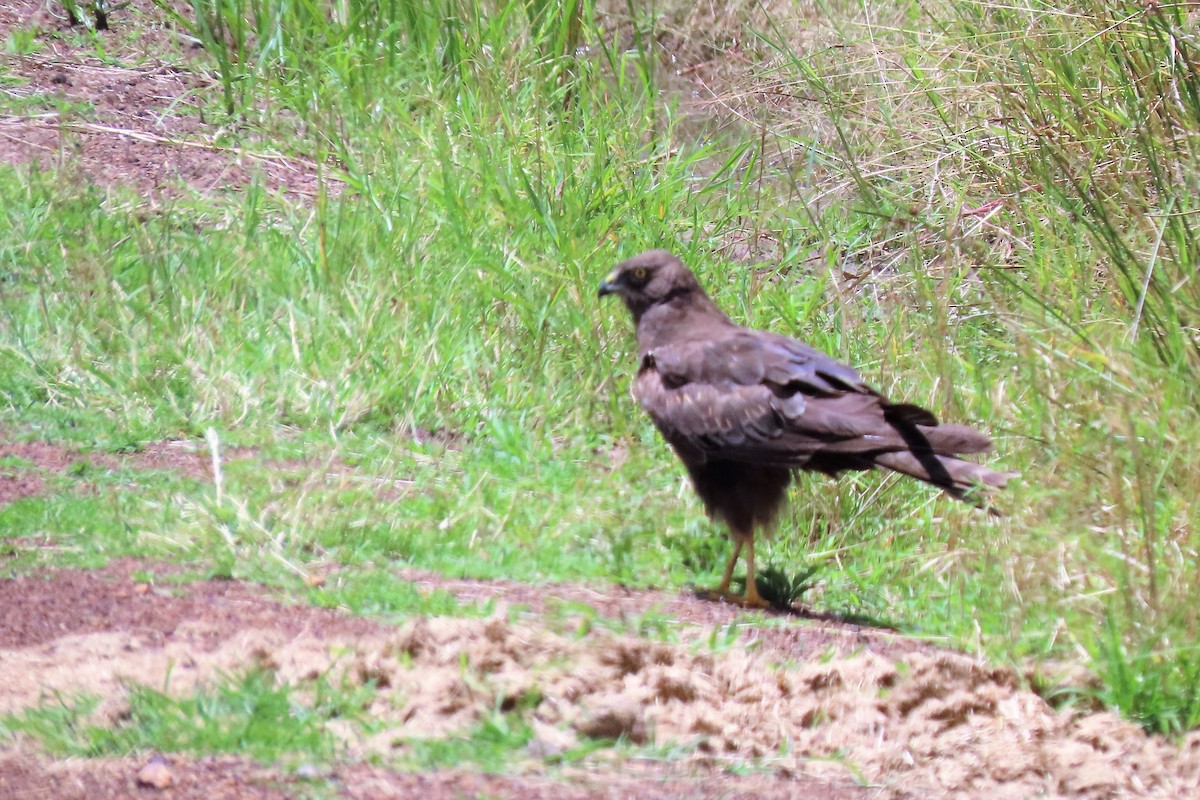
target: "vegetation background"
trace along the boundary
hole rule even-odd
[[[54,493],[0,507],[0,529],[50,536],[60,547],[17,548],[4,573],[135,555],[285,587],[318,602],[368,613],[405,610],[415,599],[393,572],[401,565],[466,576],[678,588],[716,583],[728,546],[686,489],[678,465],[627,394],[635,353],[624,310],[596,302],[595,286],[615,261],[652,246],[676,250],[737,321],[795,336],[857,366],[879,390],[993,432],[999,466],[1025,476],[1005,494],[1000,522],[888,475],[801,479],[779,536],[762,551],[780,591],[824,611],[877,621],[1004,662],[1063,661],[1088,665],[1100,681],[1077,690],[1160,732],[1178,733],[1200,725],[1198,396],[1200,66],[1195,6],[1183,3],[902,2],[494,2],[458,0],[159,0],[160,19],[180,32],[178,53],[146,55],[209,76],[174,112],[220,122],[211,145],[310,165],[317,183],[307,203],[259,184],[218,196],[183,191],[152,207],[133,189],[101,189],[63,167],[0,166],[0,423],[11,435],[69,441],[82,450],[121,453],[164,439],[203,439],[217,464],[228,447],[256,447],[267,463],[317,465],[311,474],[230,463],[210,482],[93,472],[64,479],[120,482],[130,490],[111,494]],[[1,114],[89,115],[50,96],[25,96],[0,61]],[[72,35],[107,55],[89,3]],[[12,58],[40,45],[15,33],[4,46]],[[337,580],[314,589],[306,579],[334,568]],[[119,31],[126,11],[109,9],[107,23]]]

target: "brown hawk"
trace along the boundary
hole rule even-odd
[[[706,294],[691,270],[666,250],[651,250],[618,264],[599,287],[599,295],[618,294],[634,317],[640,362],[632,393],[682,461],[709,516],[725,521],[735,544],[717,594],[755,608],[766,605],[755,588],[754,530],[771,528],[782,506],[794,470],[813,470],[835,476],[842,471],[881,467],[920,479],[956,497],[980,503],[975,488],[1003,487],[1012,474],[997,472],[957,457],[991,449],[989,437],[965,425],[940,425],[932,413],[916,405],[891,402],[865,383],[855,370],[792,338],[736,325]],[[732,598],[728,592],[733,570],[744,547],[748,572],[744,597]]]

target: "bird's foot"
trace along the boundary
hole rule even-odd
[[[695,596],[700,599],[713,602],[723,602],[749,610],[768,609],[772,608],[771,604],[758,595],[757,591],[745,594],[739,594],[718,589],[699,589],[695,591]]]

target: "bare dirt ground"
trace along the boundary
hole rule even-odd
[[[302,695],[318,676],[375,687],[368,711],[376,730],[330,723],[345,748],[342,760],[307,774],[234,757],[161,756],[172,785],[162,790],[138,782],[152,755],[125,759],[52,759],[27,740],[0,756],[0,798],[292,797],[316,777],[346,797],[728,797],[902,798],[917,797],[1188,797],[1200,792],[1200,733],[1177,745],[1155,738],[1109,713],[1058,712],[1026,688],[1016,673],[889,632],[849,624],[777,616],[770,625],[745,626],[734,643],[710,647],[712,631],[747,619],[733,608],[663,592],[454,579],[413,571],[402,574],[420,587],[497,604],[490,619],[418,618],[397,625],[329,610],[287,604],[263,588],[234,581],[140,583],[134,573],[170,576],[177,568],[122,559],[99,571],[64,570],[0,581],[0,714],[17,714],[56,695],[86,692],[103,698],[91,721],[118,725],[128,711],[127,689],[137,683],[184,696],[221,676],[265,668]],[[536,735],[504,775],[485,775],[465,769],[417,773],[399,768],[412,739],[461,736],[496,708],[517,707],[529,696],[539,699],[526,713]],[[0,470],[6,501],[45,489],[36,479],[67,469],[77,456],[54,444],[8,444],[0,456],[19,454],[23,465]],[[666,640],[620,634],[571,616],[570,603],[587,605],[603,618],[618,620],[654,611],[674,626]],[[604,747],[571,766],[547,767],[547,760],[585,741],[620,737],[662,751],[675,747],[672,759],[636,757]],[[203,474],[193,449],[167,443],[137,455],[149,467]],[[754,764],[753,775],[734,775],[730,769]]]
[[[349,797],[427,796],[564,797],[786,797],[801,789],[811,797],[1186,797],[1200,788],[1200,738],[1175,748],[1108,714],[1057,714],[1006,670],[991,668],[958,654],[917,647],[906,653],[861,631],[859,648],[803,659],[808,639],[830,642],[825,626],[797,623],[790,632],[799,647],[768,638],[712,653],[694,645],[709,629],[698,625],[677,644],[594,631],[580,638],[553,633],[538,617],[416,620],[393,626],[331,611],[283,604],[259,588],[225,580],[166,587],[136,583],[131,573],[157,567],[123,560],[97,572],[64,571],[0,582],[0,713],[18,713],[57,693],[87,692],[105,698],[93,721],[115,725],[125,712],[127,687],[134,682],[185,694],[220,675],[264,667],[300,690],[320,674],[377,686],[369,715],[384,727],[370,736],[344,730],[348,759],[327,771]],[[366,765],[366,758],[404,755],[407,738],[452,736],[535,688],[542,699],[530,713],[537,735],[509,776],[484,776],[463,770],[417,774]],[[147,758],[53,761],[26,744],[0,758],[0,797],[120,797],[157,792],[136,783]],[[168,755],[173,797],[287,797],[304,778],[233,757],[192,760]],[[692,745],[673,761],[628,764],[599,752],[591,761],[546,775],[540,759],[588,738],[620,736],[637,743]],[[670,596],[658,600],[713,618],[710,603]],[[737,763],[758,763],[763,774],[737,777],[726,770]]]
[[[132,186],[156,202],[189,191],[212,193],[240,189],[258,178],[267,189],[298,201],[313,197],[318,191],[317,169],[311,161],[274,152],[268,147],[238,148],[220,144],[221,130],[215,122],[205,120],[195,93],[212,83],[198,71],[180,71],[170,64],[196,50],[194,40],[164,17],[151,0],[135,0],[111,14],[112,29],[100,35],[107,55],[122,65],[107,64],[87,41],[84,27],[70,25],[62,3],[51,0],[7,0],[0,4],[0,46],[16,31],[33,31],[41,48],[30,53],[2,56],[10,73],[21,81],[16,85],[0,85],[0,91],[30,102],[29,112],[0,117],[0,163],[40,163],[43,168],[62,168],[102,187]],[[176,3],[182,13],[190,14],[190,3]],[[335,180],[326,189],[335,194],[339,185]]]
[[[131,682],[160,687],[170,673],[169,690],[184,693],[216,675],[265,666],[296,685],[339,669],[353,680],[375,680],[381,691],[372,714],[395,725],[363,742],[346,735],[354,754],[348,763],[319,774],[335,779],[347,797],[510,797],[514,798],[699,797],[791,797],[794,785],[784,776],[733,777],[703,764],[662,767],[601,764],[548,777],[532,772],[495,777],[460,771],[419,774],[368,766],[361,758],[401,751],[400,737],[449,734],[491,710],[496,695],[461,680],[457,665],[464,652],[479,660],[480,678],[522,692],[531,679],[530,667],[574,649],[562,638],[502,619],[421,621],[398,628],[330,611],[282,604],[258,588],[231,581],[207,581],[167,589],[134,582],[132,572],[157,567],[124,560],[97,572],[68,571],[0,582],[0,713],[16,713],[57,692],[87,691],[105,698],[96,719],[114,722],[122,716],[126,688]],[[0,756],[0,797],[111,798],[159,794],[157,789],[137,786],[137,775],[148,759],[55,761],[24,747]],[[305,779],[237,758],[167,758],[173,784],[167,797],[289,797]],[[844,779],[805,781],[816,798],[865,797],[864,789]],[[546,749],[575,734],[547,726],[536,745]],[[619,658],[638,659],[642,644],[632,639]],[[650,649],[647,665],[661,661],[664,654]],[[586,670],[560,679],[588,681]]]
[[[353,800],[398,800],[402,798],[528,800],[669,800],[684,798],[792,800],[800,790],[815,800],[833,800],[869,796],[860,792],[840,794],[817,786],[756,778],[725,778],[714,783],[701,777],[677,778],[629,775],[627,771],[580,774],[564,780],[530,776],[517,777],[477,774],[455,770],[430,773],[405,773],[359,765],[337,769],[322,777],[331,778],[338,788],[337,796]],[[20,754],[0,755],[0,797],[4,800],[110,800],[159,797],[183,800],[289,800],[304,791],[305,782],[234,758],[209,758],[192,761],[173,759],[168,765],[175,782],[165,791],[138,785],[136,775],[139,763],[98,759],[85,765],[49,765]],[[5,780],[14,781],[11,794]]]

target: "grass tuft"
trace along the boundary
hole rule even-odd
[[[301,701],[287,684],[277,683],[271,671],[257,670],[226,680],[191,697],[175,698],[145,686],[130,686],[128,713],[114,726],[105,726],[88,720],[98,704],[97,698],[57,698],[21,715],[0,719],[0,732],[34,736],[55,755],[95,757],[167,752],[195,754],[234,753],[265,761],[302,753],[306,758],[332,759],[339,747],[337,738],[325,727],[330,720],[357,720],[372,690],[368,687],[337,688],[321,678],[313,684],[311,701]]]

